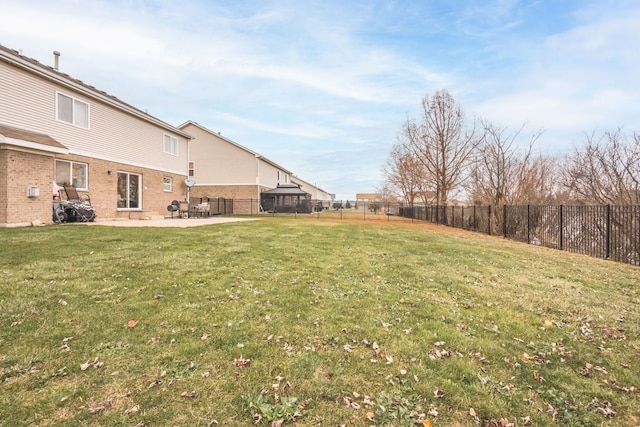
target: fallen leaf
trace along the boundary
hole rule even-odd
[[[544,382],[546,380],[536,371],[534,371],[533,374],[534,380],[540,383]]]
[[[374,421],[375,417],[375,414],[372,412],[367,412],[365,415],[365,419],[369,421]]]
[[[430,420],[426,419],[427,420],[423,420],[423,427],[432,427],[432,424]]]
[[[197,397],[197,392],[194,390],[190,391],[185,391],[181,393],[181,397],[192,398]]]
[[[128,325],[129,328],[132,328],[136,326],[137,325],[137,321],[135,320],[130,320],[127,325]]]
[[[469,414],[472,417],[475,424],[478,425],[480,424],[480,419],[477,415],[474,409],[470,407]]]
[[[558,412],[551,404],[547,404],[547,411],[554,421],[557,417],[558,416]]]
[[[242,368],[246,368],[250,366],[251,362],[251,360],[249,359],[245,359],[241,354],[240,358],[234,359],[233,363],[238,367]]]
[[[161,380],[158,380],[151,382],[148,387],[149,389],[159,385],[162,384],[163,381]]]
[[[138,405],[136,405],[128,409],[123,412],[123,415],[133,415],[137,414],[140,410],[140,406]]]

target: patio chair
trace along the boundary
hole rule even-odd
[[[79,195],[75,186],[69,185],[63,185],[63,188],[66,195],[66,200],[60,202],[64,209],[64,211],[67,216],[66,221],[71,222],[77,221],[80,222],[92,222],[95,220],[96,214],[95,210],[91,203],[90,199],[88,195],[83,197]]]
[[[202,202],[195,206],[194,211],[196,216],[200,216],[204,217],[205,216],[209,216],[209,203],[207,202]]]

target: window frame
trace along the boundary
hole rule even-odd
[[[127,184],[126,191],[127,192],[125,200],[126,206],[122,207],[117,205],[116,207],[117,211],[139,211],[143,210],[143,175],[139,173],[123,171],[117,171],[118,183],[117,194],[119,197],[120,185],[120,175],[126,175],[127,177],[126,186]],[[132,177],[137,177],[137,202],[138,206],[134,207],[130,207],[131,196],[130,198],[131,181]],[[116,202],[119,203],[119,200]]]
[[[188,164],[188,177],[191,178],[195,177],[195,161],[189,161]]]
[[[63,92],[56,91],[55,105],[56,117],[56,121],[74,126],[83,129],[90,130],[90,113],[91,107],[89,103],[81,99]],[[71,122],[61,117],[60,110],[61,106],[60,99],[61,96],[71,99]],[[83,123],[79,123],[79,115],[76,111],[76,104],[82,104],[86,106],[86,127]]]
[[[68,174],[70,181],[66,184],[72,185],[79,190],[88,191],[89,187],[88,178],[89,180],[89,167],[88,163],[82,162],[73,161],[64,159],[55,159],[55,176],[56,184],[61,187],[67,182],[58,182],[58,163],[67,163],[69,166]],[[77,184],[79,180],[77,178],[74,183],[74,171],[78,171],[73,165],[81,166],[84,172],[84,176],[82,180],[84,181],[85,186],[78,186]]]
[[[163,191],[166,192],[173,192],[173,178],[170,176],[163,176]]]
[[[179,155],[178,148],[179,143],[178,138],[169,134],[165,133],[163,135],[163,152],[169,154],[176,156],[178,156]],[[169,145],[168,147],[167,145],[167,141]],[[168,142],[167,140],[168,137]]]

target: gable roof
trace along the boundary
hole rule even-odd
[[[314,188],[318,191],[334,197],[335,197],[335,194],[329,192],[321,188],[316,185],[310,183],[297,176],[292,176],[290,181],[294,184],[300,185],[302,189],[305,185],[308,187]]]
[[[137,117],[188,139],[191,139],[191,136],[171,125],[115,97],[65,73],[63,73],[52,67],[41,63],[34,59],[23,55],[17,51],[6,47],[0,44],[0,61],[8,63],[38,76],[79,92],[86,96],[103,102]]]
[[[261,192],[261,194],[270,195],[284,195],[282,196],[291,195],[308,195],[310,194],[301,189],[300,185],[292,184],[278,184],[275,189],[268,190]]]
[[[8,144],[22,147],[63,154],[69,153],[67,147],[48,135],[43,134],[0,124],[0,144]]]
[[[356,199],[359,200],[380,200],[381,198],[381,194],[379,193],[356,193]]]
[[[216,137],[221,139],[230,144],[253,155],[258,158],[288,174],[292,175],[292,172],[265,157],[260,154],[241,145],[223,136],[218,132],[214,132],[203,126],[194,121],[188,120],[188,121],[178,126],[178,129],[184,129],[186,126],[191,125],[196,127]]]

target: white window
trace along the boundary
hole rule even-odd
[[[178,155],[178,139],[175,137],[171,136],[167,134],[164,134],[163,145],[163,149],[165,153],[168,153],[174,155]]]
[[[89,104],[76,98],[58,92],[56,99],[57,120],[87,129],[89,128]]]
[[[166,192],[173,192],[172,177],[166,176],[164,177],[163,178],[163,190]]]
[[[194,177],[195,175],[195,162],[191,161],[190,161],[188,165],[189,170],[188,171],[188,176],[190,177]]]
[[[68,185],[72,185],[78,189],[84,190],[88,190],[88,165],[84,163],[60,160],[56,160],[55,166],[56,168],[55,174],[56,178],[56,182],[59,186]]]
[[[141,209],[141,203],[142,175],[124,172],[118,172],[117,193],[117,209]]]

